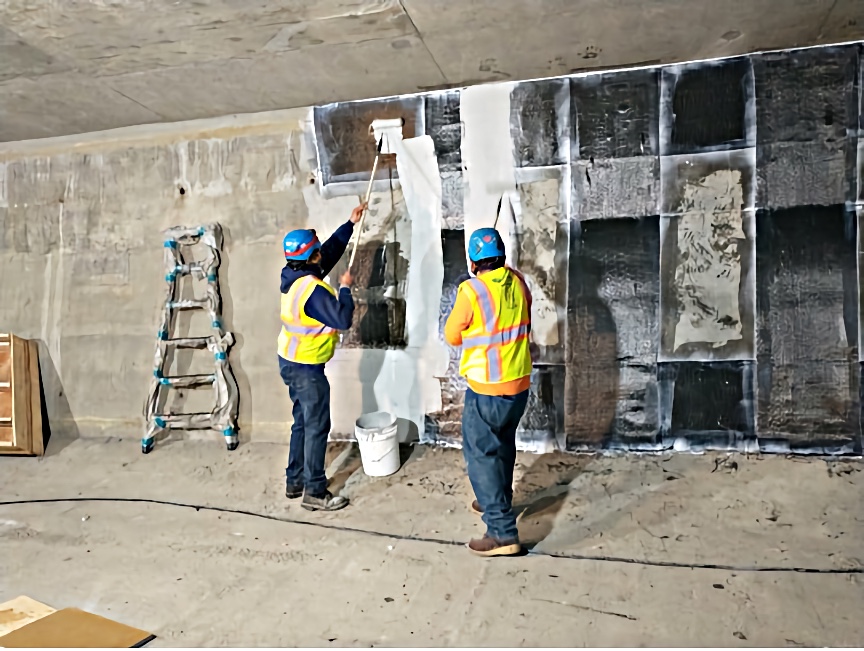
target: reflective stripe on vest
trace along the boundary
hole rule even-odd
[[[506,267],[466,281],[464,287],[473,307],[474,318],[468,329],[462,333],[462,359],[459,372],[469,379],[483,384],[492,384],[512,381],[530,375],[532,366],[528,342],[530,319],[526,288],[520,276],[515,272]]]
[[[308,274],[295,281],[287,293],[282,295],[281,321],[282,325],[278,341],[278,353],[282,358],[299,363],[308,364],[320,364],[329,361],[333,356],[338,338],[338,332],[306,314],[305,305],[315,288],[321,286],[336,297],[336,292],[331,287],[314,276]]]

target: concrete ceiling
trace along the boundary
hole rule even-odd
[[[406,93],[492,81],[555,76],[581,70],[724,56],[760,50],[847,41],[864,37],[864,0],[65,0],[0,0],[0,141],[31,139],[108,129],[136,124],[176,121]]]

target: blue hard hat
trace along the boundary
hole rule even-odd
[[[306,229],[298,229],[290,232],[283,238],[283,248],[286,260],[306,261],[317,251],[321,249],[321,244],[314,230]]]
[[[473,262],[477,262],[481,260],[505,256],[505,250],[503,240],[495,228],[482,228],[473,232],[470,238],[468,248],[469,259]]]

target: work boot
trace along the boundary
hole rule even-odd
[[[470,508],[473,513],[477,515],[483,515],[483,510],[478,501],[476,499],[471,502]]]
[[[333,496],[328,490],[322,495],[318,496],[314,496],[308,493],[304,494],[301,505],[304,509],[312,511],[334,511],[339,510],[347,506],[349,502],[348,498],[341,496]]]
[[[502,539],[497,539],[486,534],[480,539],[472,539],[467,546],[471,552],[481,556],[509,556],[521,553],[521,545],[518,538]]]
[[[290,499],[294,499],[298,498],[302,496],[304,491],[304,485],[294,485],[286,483],[286,487],[285,494],[286,498]]]

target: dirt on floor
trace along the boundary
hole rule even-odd
[[[483,532],[482,522],[467,509],[472,496],[458,449],[405,448],[403,469],[387,479],[366,477],[355,446],[334,443],[327,454],[332,487],[353,499],[347,510],[330,514],[311,514],[283,497],[286,446],[249,443],[230,453],[216,439],[212,442],[166,442],[144,457],[136,440],[53,441],[43,459],[0,458],[0,500],[75,500],[0,506],[0,602],[24,594],[55,607],[78,607],[157,634],[156,646],[864,646],[861,612],[864,607],[864,476],[861,462],[732,455],[598,456],[520,455],[515,480],[520,534],[530,553],[519,558],[485,559],[472,556],[462,544]]]

